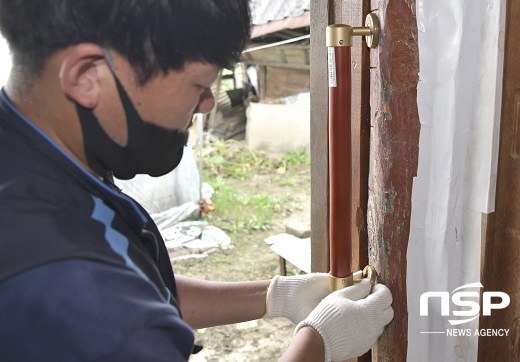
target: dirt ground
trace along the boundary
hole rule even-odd
[[[264,241],[265,238],[285,231],[285,226],[289,221],[310,222],[310,175],[309,166],[302,165],[281,177],[291,177],[292,182],[284,186],[274,181],[277,176],[276,170],[269,174],[255,175],[249,181],[228,180],[238,189],[268,193],[272,195],[286,196],[288,200],[281,211],[277,212],[273,217],[271,229],[266,231],[249,231],[236,236],[231,235],[233,247],[227,250],[215,249],[206,258],[181,260],[172,264],[176,273],[209,280],[234,281],[269,279],[280,273],[278,256],[268,246]],[[191,361],[200,362],[204,361],[211,362],[224,361],[228,362],[249,361],[277,361],[289,344],[295,327],[287,320],[279,318],[271,321],[259,320],[232,325],[209,328],[195,331],[196,341],[205,347],[199,354],[192,356]],[[287,262],[287,273],[292,276],[302,272]]]

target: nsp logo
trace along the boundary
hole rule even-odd
[[[479,299],[480,291],[464,291],[465,289],[476,288],[483,288],[483,285],[479,282],[464,285],[453,290],[451,298],[452,304],[466,309],[453,311],[453,316],[458,317],[468,317],[465,319],[449,319],[450,325],[460,325],[472,321],[480,316],[480,305],[476,300],[467,300],[473,298]],[[505,309],[510,303],[510,298],[507,293],[495,291],[483,292],[482,301],[482,311],[484,316],[490,316],[493,309]],[[429,300],[432,298],[440,298],[441,304],[441,316],[450,316],[450,292],[424,292],[420,298],[420,316],[428,316],[429,306]],[[500,299],[500,303],[493,303],[493,298]]]

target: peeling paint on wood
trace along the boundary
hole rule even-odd
[[[371,128],[368,220],[369,252],[369,262],[375,265],[381,276],[381,281],[391,289],[394,300],[393,305],[395,313],[394,319],[383,334],[373,352],[373,361],[406,361],[407,339],[406,257],[410,225],[412,182],[417,170],[419,133],[420,127],[417,108],[418,58],[417,31],[415,12],[415,0],[373,0],[371,8],[380,9],[378,13],[382,26],[380,46],[371,53]]]
[[[418,72],[417,30],[414,0],[373,0],[370,5],[367,1],[356,0],[351,2],[336,1],[334,6],[335,22],[342,22],[355,26],[363,24],[357,15],[374,8],[380,19],[382,28],[381,46],[370,51],[370,88],[370,117],[364,118],[364,97],[353,93],[353,109],[358,114],[352,118],[362,127],[354,132],[365,138],[370,130],[370,159],[361,153],[355,156],[359,165],[369,164],[370,175],[363,180],[363,172],[359,172],[353,189],[362,190],[364,182],[368,183],[368,200],[359,195],[359,203],[352,206],[355,217],[352,223],[361,246],[364,234],[368,234],[369,259],[381,274],[381,281],[389,286],[394,298],[395,318],[384,333],[372,355],[372,361],[406,361],[407,342],[406,257],[410,220],[412,181],[417,169],[419,129],[416,95]],[[328,195],[326,137],[327,128],[326,69],[326,52],[321,50],[324,40],[325,20],[328,14],[325,1],[311,2],[311,26],[314,30],[311,35],[311,108],[312,200],[312,267],[314,271],[326,271],[326,255],[328,235],[328,211],[325,203]],[[354,72],[363,67],[362,53],[360,58],[353,57],[353,89],[355,93],[363,90],[363,78],[356,86]],[[359,249],[360,261],[363,252]]]

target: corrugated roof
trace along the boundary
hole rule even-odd
[[[282,20],[286,18],[298,17],[310,11],[310,0],[252,0],[252,7],[253,25],[262,25],[270,22]]]

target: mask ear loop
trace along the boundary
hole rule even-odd
[[[141,118],[134,105],[130,99],[124,87],[118,77],[114,67],[112,58],[110,53],[108,49],[104,47],[101,47],[103,54],[109,68],[115,79],[119,94],[122,102],[127,104],[127,107],[124,107],[127,119],[129,119],[129,109],[131,109],[131,113],[142,122],[145,122]],[[184,146],[188,146],[188,135],[187,131],[183,131],[182,134],[185,134]],[[128,131],[130,136],[131,129],[129,125]]]
[[[119,95],[120,95],[121,99],[122,102],[125,103],[129,104],[135,113],[137,114],[137,112],[127,93],[116,72],[110,52],[104,47],[102,47],[102,51],[105,59],[107,63],[109,69],[113,76],[115,80]]]
[[[110,52],[104,47],[102,47],[102,51],[105,59],[109,68],[113,74],[115,76],[116,76],[115,67],[114,67],[112,58]]]

